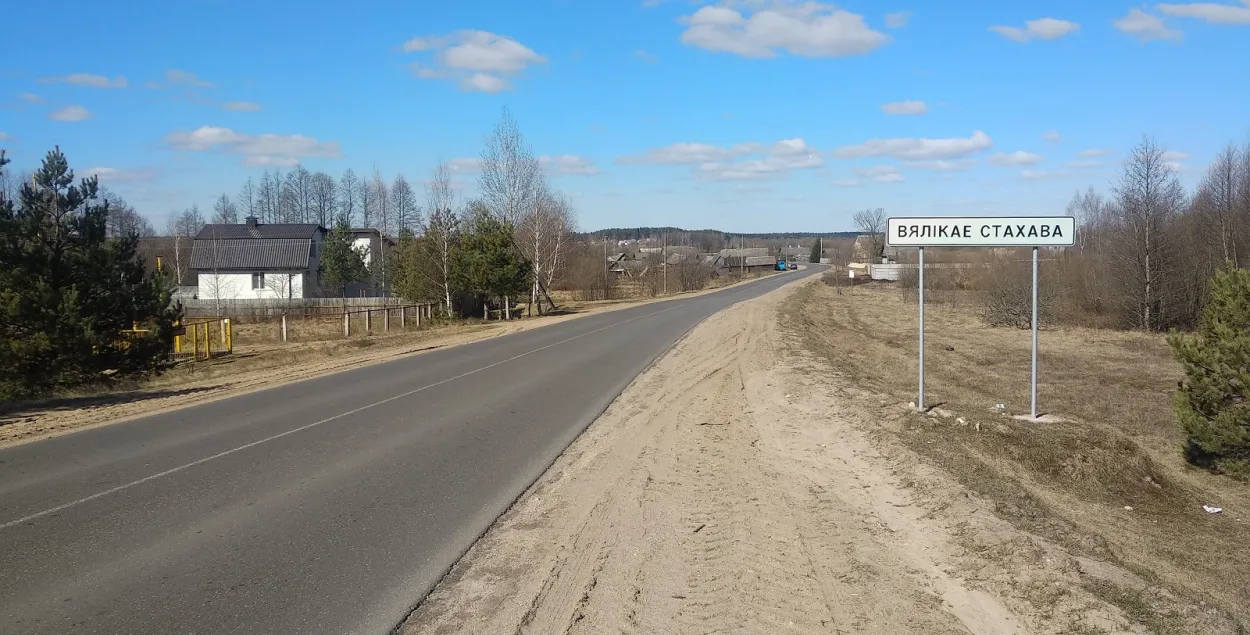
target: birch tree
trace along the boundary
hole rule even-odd
[[[372,184],[366,179],[362,179],[356,184],[357,194],[356,198],[358,202],[360,213],[361,227],[366,228],[376,228],[377,223],[374,213],[375,205],[372,192]]]
[[[422,229],[422,241],[416,244],[420,252],[415,274],[424,277],[428,285],[440,291],[447,317],[452,317],[452,297],[455,255],[454,251],[461,221],[455,211],[456,197],[451,178],[451,172],[446,162],[440,161],[435,167],[426,187],[426,217]]]
[[[359,201],[358,189],[359,181],[353,169],[347,168],[339,180],[338,191],[339,200],[338,207],[339,216],[348,226],[352,226],[358,213]]]
[[[481,172],[479,178],[479,191],[484,203],[496,217],[515,226],[532,206],[542,188],[542,173],[540,164],[527,145],[517,123],[506,108],[491,134],[487,136],[481,158]]]
[[[373,175],[370,187],[370,201],[373,207],[372,216],[379,230],[385,235],[394,235],[395,231],[393,209],[389,188],[386,183],[379,168],[375,166],[373,170]]]
[[[1166,327],[1161,309],[1169,289],[1172,251],[1169,247],[1166,233],[1172,222],[1184,209],[1186,195],[1175,174],[1164,157],[1164,151],[1150,138],[1144,137],[1125,162],[1123,175],[1114,189],[1115,202],[1111,212],[1113,219],[1111,248],[1114,256],[1114,269],[1124,287],[1123,303],[1135,326],[1148,330],[1158,330]]]
[[[1198,195],[1202,203],[1202,211],[1209,215],[1215,230],[1216,240],[1222,251],[1224,260],[1238,265],[1238,257],[1236,241],[1237,235],[1235,227],[1237,222],[1240,170],[1239,154],[1235,145],[1230,144],[1216,156],[1210,165],[1207,173],[1199,187]]]

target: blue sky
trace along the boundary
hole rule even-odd
[[[161,227],[169,213],[196,203],[206,211],[222,191],[234,194],[249,175],[298,161],[311,170],[399,173],[420,182],[439,159],[453,161],[465,197],[474,195],[473,160],[504,105],[510,109],[555,185],[574,198],[582,228],[667,224],[741,231],[827,231],[849,229],[853,210],[880,206],[892,215],[1059,214],[1076,188],[1108,189],[1126,150],[1146,132],[1171,151],[1186,184],[1195,184],[1211,157],[1229,141],[1250,141],[1250,0],[1140,5],[1116,0],[1013,3],[903,0],[824,3],[777,0],[571,0],[331,3],[311,1],[129,0],[104,9],[100,2],[61,2],[56,13],[34,2],[6,6],[6,54],[0,64],[0,140],[19,170],[32,168],[57,143],[81,174],[90,169]]]

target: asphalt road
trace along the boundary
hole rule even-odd
[[[714,293],[585,317],[529,331],[326,376],[159,415],[0,450],[0,633],[182,634],[187,633],[388,633],[472,544],[633,379],[693,326],[716,311],[815,272],[809,267]]]

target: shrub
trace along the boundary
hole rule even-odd
[[[1250,271],[1228,268],[1215,274],[1212,280],[1209,302],[1204,309],[1198,330],[1193,333],[1173,332],[1168,339],[1176,359],[1182,365],[1185,376],[1174,398],[1174,409],[1180,426],[1187,436],[1185,454],[1191,463],[1242,477],[1250,476]]]

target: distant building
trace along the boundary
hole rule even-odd
[[[371,228],[358,228],[350,230],[353,235],[353,247],[363,253],[365,265],[373,270],[372,263],[376,260],[383,264],[391,257],[398,243],[390,237],[383,235],[379,230]],[[345,291],[346,297],[390,297],[390,281],[379,279],[375,280],[371,279],[348,285]]]
[[[193,240],[190,268],[197,283],[197,294],[200,299],[220,299],[225,300],[317,297],[319,289],[319,263],[326,230],[318,224],[260,224],[255,217],[248,217],[243,224],[206,224]]]

